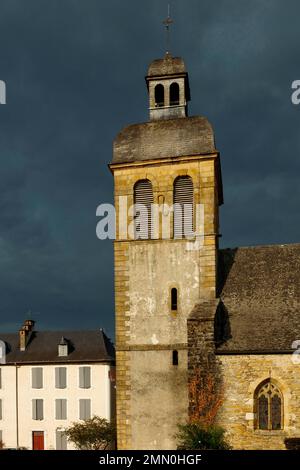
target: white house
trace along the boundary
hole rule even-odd
[[[34,322],[27,319],[19,332],[14,334],[0,334],[2,349],[2,360],[0,364],[0,438],[7,448],[25,447],[29,449],[54,449],[61,450],[74,448],[66,439],[63,432],[71,423],[97,415],[110,420],[114,418],[114,347],[102,330],[88,331],[50,331],[40,332],[34,330]]]

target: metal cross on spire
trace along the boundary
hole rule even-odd
[[[168,15],[166,19],[163,22],[164,25],[166,30],[166,54],[169,54],[170,52],[170,27],[174,22],[171,17],[170,14],[170,4],[168,4]]]

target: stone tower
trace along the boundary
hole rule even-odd
[[[145,123],[131,125],[122,130],[114,141],[113,158],[110,168],[114,176],[116,209],[115,274],[116,354],[117,366],[117,421],[119,449],[176,449],[174,435],[177,431],[177,423],[184,420],[188,413],[188,378],[187,320],[194,306],[202,300],[213,300],[216,296],[216,271],[218,240],[218,208],[222,201],[222,187],[219,155],[215,147],[213,130],[206,118],[198,116],[188,117],[187,103],[190,99],[188,75],[183,60],[167,54],[164,58],[152,62],[149,67],[146,81],[149,94],[149,108],[150,120]],[[176,211],[170,211],[170,237],[163,236],[161,220],[158,232],[152,234],[153,214],[150,209],[156,204],[172,206],[175,201],[180,208],[190,204],[193,208],[180,216]],[[204,207],[203,246],[193,249],[189,249],[185,229],[182,237],[178,236],[178,229],[184,225],[188,230],[190,236],[196,224],[196,205],[201,203]],[[148,216],[139,223],[133,221],[133,211],[123,212],[134,203],[144,205]],[[128,235],[126,224],[134,227],[132,236]]]

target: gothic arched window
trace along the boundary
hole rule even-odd
[[[256,428],[262,430],[279,430],[283,428],[283,398],[281,393],[278,387],[273,383],[270,378],[259,385],[255,393]]]
[[[145,179],[137,182],[134,187],[134,200],[135,208],[134,212],[135,226],[135,239],[151,239],[151,208],[153,204],[153,193],[152,184],[149,180]]]
[[[163,107],[164,105],[164,86],[161,84],[159,84],[155,86],[155,106],[158,107]]]
[[[174,191],[173,195],[174,209],[174,238],[181,238],[188,237],[193,235],[193,205],[194,201],[193,192],[193,182],[191,176],[181,176],[176,178],[174,182]]]
[[[170,87],[170,105],[173,106],[179,105],[179,87],[178,83],[174,82],[173,82]]]

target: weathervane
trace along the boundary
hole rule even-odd
[[[169,48],[170,50],[170,27],[174,22],[170,16],[170,4],[168,4],[168,15],[166,19],[163,22],[164,25],[166,30],[166,54],[168,54],[170,53]]]

